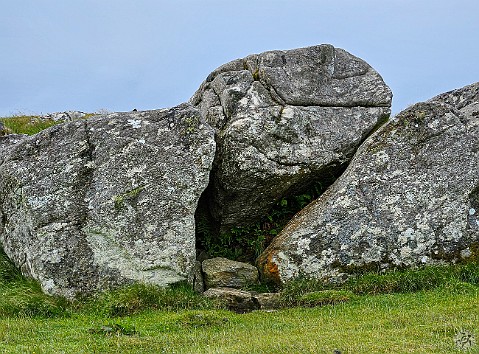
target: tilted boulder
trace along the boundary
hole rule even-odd
[[[258,265],[264,278],[280,283],[299,276],[340,280],[346,275],[359,269],[381,269],[451,261],[469,257],[478,252],[479,247],[479,82],[467,87],[438,96],[427,102],[417,104],[405,110],[375,133],[360,147],[351,163],[342,176],[319,198],[297,214],[258,259]]]
[[[366,136],[389,116],[392,94],[378,73],[362,60],[341,49],[328,45],[322,45],[313,47],[284,51],[271,51],[230,62],[213,71],[192,98],[190,102],[200,109],[207,122],[216,128],[217,153],[207,198],[212,216],[221,232],[226,231],[233,226],[242,226],[252,223],[261,217],[281,198],[288,194],[299,191],[313,182],[328,178],[342,170]]]
[[[136,281],[165,285],[184,280],[192,280],[195,261],[195,227],[194,214],[199,197],[206,187],[215,151],[214,131],[201,122],[199,112],[190,105],[185,104],[171,109],[140,112],[118,113],[57,125],[13,144],[0,145],[0,154],[3,158],[0,167],[0,241],[6,253],[23,272],[38,280],[46,293],[71,297],[81,292],[90,292]]]
[[[241,288],[258,282],[259,275],[256,267],[250,264],[234,261],[220,257],[204,260],[201,267],[204,274],[204,280],[206,289],[210,288],[221,287]]]

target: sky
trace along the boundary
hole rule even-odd
[[[240,1],[220,0],[0,0],[0,117],[15,114],[41,114],[71,110],[87,112],[145,110],[171,107],[187,101],[212,70],[228,61],[269,50],[283,50],[329,43],[363,59],[379,72],[394,94],[392,112],[396,113],[410,105],[441,93],[479,81],[479,0],[438,1],[434,0],[244,0]]]

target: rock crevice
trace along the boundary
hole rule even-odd
[[[315,278],[340,279],[352,271],[373,266],[380,269],[415,266],[448,261],[456,261],[472,256],[471,247],[479,241],[478,229],[473,229],[476,210],[472,203],[479,184],[478,155],[479,130],[476,124],[478,118],[472,115],[470,107],[478,104],[479,84],[473,84],[465,88],[441,95],[423,103],[419,103],[402,112],[367,139],[361,146],[346,170],[327,192],[296,216],[285,228],[258,260],[264,278],[280,284],[301,275]]]

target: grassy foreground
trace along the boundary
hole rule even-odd
[[[479,353],[479,344],[462,351],[453,341],[460,332],[479,338],[479,263],[449,267],[433,267],[410,271],[381,274],[367,274],[345,284],[342,289],[321,289],[320,283],[303,280],[288,285],[283,292],[283,306],[297,306],[273,311],[259,311],[240,315],[224,310],[217,304],[196,294],[185,284],[167,289],[138,285],[100,294],[95,297],[71,302],[42,294],[37,283],[23,277],[8,260],[4,254],[0,252],[0,353],[289,353]],[[312,307],[319,298],[323,306]],[[340,302],[330,301],[339,295]]]
[[[313,308],[294,308],[268,312],[256,312],[240,315],[223,310],[146,311],[135,315],[115,318],[107,317],[91,313],[75,313],[68,317],[52,318],[0,318],[0,352],[5,353],[212,353],[333,353],[335,349],[345,353],[458,353],[463,352],[456,347],[453,338],[459,330],[467,330],[479,336],[479,288],[468,287],[460,290],[444,288],[407,294],[390,294],[371,296],[361,296],[352,302]],[[466,352],[479,353],[477,345]],[[116,327],[122,330],[109,330]]]

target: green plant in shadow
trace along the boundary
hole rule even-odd
[[[282,198],[272,207],[268,214],[263,217],[260,221],[252,225],[233,227],[226,232],[219,234],[215,234],[212,225],[204,211],[196,214],[196,229],[198,248],[204,249],[210,257],[223,257],[231,259],[253,263],[269,244],[275,236],[279,234],[284,227],[294,215],[315,199],[320,196],[327,187],[321,183],[316,182],[303,192]]]

